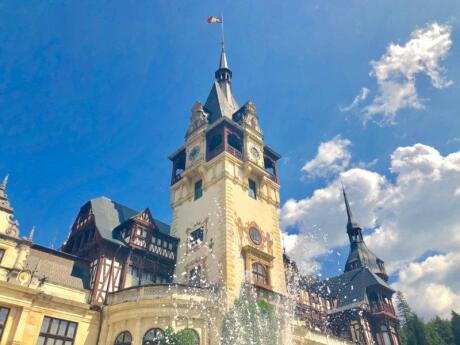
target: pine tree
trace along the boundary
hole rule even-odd
[[[411,309],[409,306],[405,297],[401,291],[397,291],[396,296],[396,301],[398,312],[400,319],[402,325],[404,325],[407,321],[413,314]]]
[[[444,320],[437,316],[436,318],[427,323],[425,327],[426,331],[427,339],[430,345],[454,345],[453,335],[452,333],[451,322],[448,320]]]
[[[452,312],[451,327],[453,335],[454,344],[456,345],[460,345],[460,315],[453,311]]]
[[[428,345],[428,343],[425,331],[425,326],[422,320],[413,312],[406,321],[405,327],[407,328],[407,345]]]

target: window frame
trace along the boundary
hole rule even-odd
[[[260,231],[257,227],[253,226],[250,226],[249,231],[249,236],[251,240],[254,244],[258,246],[261,245],[262,241],[262,235]],[[257,234],[257,238],[254,238],[256,237],[252,235],[254,234]]]
[[[268,269],[266,266],[259,262],[253,262],[251,266],[252,270],[252,275],[253,283],[257,285],[268,286],[269,286],[269,282]],[[258,269],[255,268],[261,268],[262,272]]]
[[[197,200],[201,198],[203,194],[203,181],[201,178],[194,183],[194,200]]]
[[[0,307],[0,313],[2,310],[6,310],[6,313],[5,317],[3,321],[0,319],[0,341],[1,341],[6,325],[10,311],[10,308],[5,307],[1,306]]]
[[[0,265],[5,255],[6,251],[6,249],[2,248],[0,248]]]
[[[50,339],[54,345],[56,340],[62,340],[62,345],[69,345],[67,344],[74,345],[78,329],[78,324],[77,322],[61,319],[45,315],[42,321],[37,344],[43,345],[47,345]],[[61,325],[63,322],[67,323],[66,327],[64,331],[64,335],[60,334]],[[69,331],[71,324],[75,325],[72,336],[68,336]],[[52,333],[52,329],[54,321],[58,321],[57,329]],[[48,318],[48,322],[46,332],[43,330],[43,326]],[[40,342],[40,338],[44,338],[43,342]]]
[[[205,234],[205,230],[204,227],[200,227],[190,232],[188,236],[189,246],[191,248],[193,248],[203,243],[204,243]],[[196,233],[201,233],[201,238],[195,237],[196,236],[192,235]]]
[[[252,179],[248,179],[248,195],[252,198],[256,200],[257,200],[257,182]]]
[[[161,328],[155,327],[148,329],[144,334],[144,335],[142,339],[142,345],[159,345],[161,340],[161,338],[156,338],[158,337],[158,333],[161,333],[161,337],[164,337],[164,332]],[[149,339],[145,339],[149,332],[150,333],[151,332],[154,331],[156,332],[155,337],[156,339],[153,340]]]
[[[200,287],[202,284],[202,279],[203,269],[201,265],[196,265],[189,270],[188,282],[189,286],[196,287]],[[194,272],[193,274],[192,276],[192,272]]]
[[[116,345],[132,345],[133,341],[132,339],[133,339],[132,335],[129,331],[125,330],[125,331],[120,332],[116,337],[113,344]],[[123,341],[117,342],[120,337],[120,336],[124,335],[122,336],[128,335],[130,339],[129,338],[129,342]]]

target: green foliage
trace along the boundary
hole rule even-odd
[[[405,298],[405,297],[401,291],[397,291],[396,296],[396,302],[398,311],[402,326],[403,325],[404,325],[413,313],[412,312]]]
[[[195,340],[192,331],[188,330],[182,330],[176,333],[172,327],[168,327],[164,332],[164,336],[160,341],[160,345],[195,345]]]
[[[425,329],[428,342],[431,345],[454,345],[453,339],[453,335],[451,327],[451,322],[447,320],[444,320],[438,317],[430,321],[425,325]]]
[[[453,337],[453,343],[456,345],[460,345],[460,315],[453,311],[452,312],[451,326]]]
[[[428,343],[425,331],[425,326],[423,322],[416,314],[412,313],[406,320],[404,327],[406,328],[407,344],[410,345],[428,345]]]
[[[410,308],[404,296],[401,292],[397,292],[396,297],[396,301],[402,326],[400,332],[401,341],[402,345],[460,345],[460,316],[454,312],[452,312],[452,320],[444,320],[438,317],[430,321],[425,324]]]
[[[264,300],[257,300],[256,302],[246,299],[239,299],[235,301],[235,307],[225,316],[223,327],[223,334],[221,342],[222,345],[277,345],[280,343],[279,336],[279,323],[272,306]]]

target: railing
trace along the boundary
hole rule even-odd
[[[396,316],[394,309],[391,305],[386,304],[382,303],[371,303],[370,307],[372,315],[373,314],[377,314],[384,313],[389,314],[393,316]]]
[[[241,159],[242,159],[242,152],[240,152],[240,151],[236,149],[231,146],[227,146],[227,150],[226,151],[238,158]]]
[[[176,298],[181,295],[186,295],[188,299],[192,296],[203,298],[207,298],[210,297],[210,290],[206,288],[194,287],[178,284],[150,284],[148,285],[137,286],[128,288],[115,292],[109,294],[108,299],[108,304],[113,305],[128,302],[136,302],[142,300],[148,300],[172,298]]]

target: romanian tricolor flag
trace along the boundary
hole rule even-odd
[[[207,21],[209,22],[207,23],[223,23],[223,17],[209,16],[211,17],[208,17]]]

